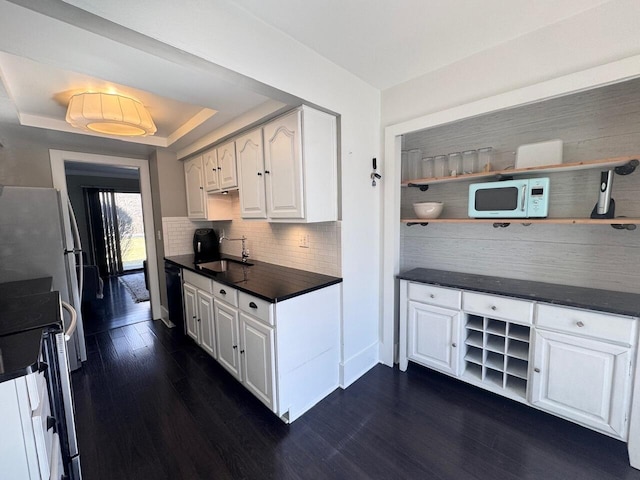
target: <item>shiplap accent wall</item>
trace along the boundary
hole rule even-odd
[[[513,223],[507,228],[495,228],[490,224],[434,224],[401,228],[401,270],[424,267],[613,290],[640,293],[640,231],[615,230],[608,226],[558,225],[525,225]],[[490,146],[497,150],[496,169],[513,164],[518,145],[559,138],[564,141],[564,162],[570,162],[629,155],[640,155],[640,79],[626,82],[459,122],[408,135],[403,140],[403,150],[420,149],[424,157]],[[597,200],[600,170],[537,174],[551,178],[550,217],[588,217]],[[404,188],[402,192],[402,218],[413,218],[412,203],[420,201],[445,201],[444,217],[467,218],[468,181],[448,184],[432,185],[426,193],[413,188]],[[640,217],[640,169],[628,176],[615,175],[613,193],[617,216]]]

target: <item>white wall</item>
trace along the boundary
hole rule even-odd
[[[382,126],[390,125],[508,91],[631,56],[640,53],[640,3],[636,0],[614,0],[580,14],[477,54],[438,70],[385,90],[382,94]],[[499,28],[487,19],[486,28]]]
[[[232,3],[218,0],[207,2],[177,2],[152,0],[130,1],[70,0],[72,4],[119,24],[178,48],[332,111],[340,115],[342,194],[342,235],[343,319],[342,385],[348,385],[378,361],[380,249],[380,189],[372,188],[369,176],[372,157],[379,156],[380,95],[377,90],[279,31],[263,23]]]

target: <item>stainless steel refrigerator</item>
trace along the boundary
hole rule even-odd
[[[81,310],[81,294],[78,280],[82,273],[75,268],[81,252],[77,233],[64,231],[63,210],[68,208],[67,199],[61,199],[60,192],[52,188],[47,188],[0,186],[0,283],[46,277],[53,277],[53,289],[60,292],[61,299],[74,307],[78,315],[76,330],[67,345],[70,369],[75,370],[81,366],[81,362],[86,360],[86,351]],[[65,314],[65,331],[68,327],[69,316]]]

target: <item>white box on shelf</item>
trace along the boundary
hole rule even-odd
[[[516,169],[549,165],[562,164],[562,159],[563,141],[558,139],[548,141],[522,145],[518,147],[517,152],[515,166]]]

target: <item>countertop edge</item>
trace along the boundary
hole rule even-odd
[[[640,318],[640,305],[631,309],[593,303],[572,299],[566,299],[535,294],[535,289],[529,294],[502,289],[470,285],[460,282],[441,280],[443,279],[433,280],[419,274],[421,270],[425,271],[430,269],[421,269],[417,268],[397,274],[396,279],[404,280],[448,288],[505,296],[541,303],[577,308],[594,311],[632,317]],[[595,289],[583,287],[578,287],[522,280],[511,279],[499,277],[492,277],[458,272],[436,271],[444,274],[461,275],[507,281],[516,281],[523,284],[528,283],[533,286],[543,284],[561,291],[569,288],[584,291],[606,293],[615,296],[637,296],[640,303],[640,295],[626,292],[621,292]]]

